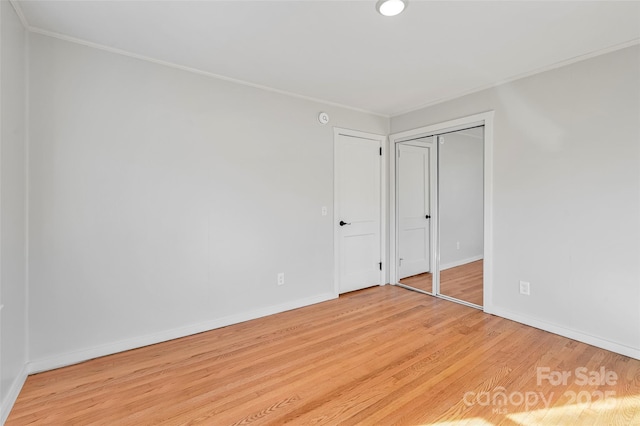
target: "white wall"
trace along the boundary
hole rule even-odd
[[[440,245],[440,269],[445,269],[467,263],[472,260],[477,260],[483,257],[483,180],[484,176],[483,165],[484,159],[483,136],[483,128],[477,128],[448,134],[441,136],[441,142],[438,146],[438,182]]]
[[[27,355],[26,295],[27,291],[26,276],[26,123],[25,119],[26,81],[26,32],[9,2],[0,1],[0,180],[0,305],[4,305],[0,312],[0,424],[4,421],[25,379]]]
[[[38,370],[238,320],[333,297],[333,219],[321,216],[322,205],[333,211],[333,125],[387,135],[389,119],[248,87],[34,34],[30,41],[30,358]],[[321,110],[331,114],[331,125],[322,126],[316,119]],[[276,273],[286,272],[286,285],[276,286]]]
[[[496,312],[552,330],[576,336],[640,358],[640,149],[640,46],[625,49],[560,68],[391,119],[391,131],[397,132],[489,110],[495,110],[494,160],[494,236],[494,275],[492,303]],[[519,279],[531,282],[531,296],[521,296],[518,290]]]

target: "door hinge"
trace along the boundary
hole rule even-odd
[[[382,147],[380,147],[379,150],[379,155],[382,156]]]
[[[379,262],[379,270],[382,271],[382,262]]]

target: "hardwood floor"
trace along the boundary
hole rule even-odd
[[[431,293],[433,292],[432,281],[433,274],[429,273],[420,274],[404,278],[400,280],[400,283],[411,287],[425,291]]]
[[[447,269],[440,272],[440,293],[452,297],[482,306],[483,304],[483,260],[480,260],[452,268]]]
[[[478,311],[472,308],[391,286],[382,286],[345,295],[336,300],[94,360],[29,377],[9,417],[7,425],[107,425],[196,424],[215,425],[268,424],[431,425],[640,425],[640,365],[639,361]],[[598,374],[605,370],[609,383],[580,384],[583,373]],[[565,384],[547,380],[563,372],[570,372]],[[544,377],[538,377],[537,368],[546,368]]]
[[[479,260],[470,263],[441,271],[440,276],[440,294],[446,295],[452,297],[482,306],[483,304],[483,261]],[[432,292],[432,273],[425,273],[401,279],[399,283],[428,292]]]

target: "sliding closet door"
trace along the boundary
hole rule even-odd
[[[438,136],[439,256],[439,294],[479,306],[483,305],[484,193],[484,126],[462,130]]]

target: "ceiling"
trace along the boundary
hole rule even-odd
[[[403,14],[390,18],[379,15],[375,9],[375,0],[341,1],[324,0],[234,1],[98,1],[12,0],[27,25],[33,31],[89,43],[217,75],[221,77],[387,116],[395,115],[452,98],[593,54],[636,43],[640,40],[640,1],[615,2],[549,1],[411,1]]]

